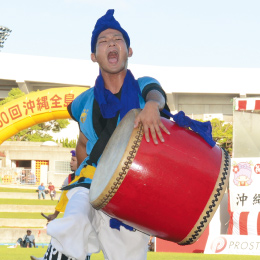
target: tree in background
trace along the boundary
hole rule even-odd
[[[219,146],[223,148],[229,152],[230,156],[232,155],[233,141],[233,125],[224,121],[215,118],[210,121],[212,126],[212,135],[213,139],[217,144]],[[204,120],[200,119],[196,121],[205,122]]]
[[[70,140],[69,142],[68,138],[63,139],[65,138],[61,139],[55,142],[60,143],[62,143],[63,147],[70,148],[76,148],[77,141],[74,139],[75,140]]]
[[[9,92],[7,97],[1,101],[0,100],[0,105],[3,105],[13,100],[21,97],[25,95],[24,91],[23,93],[19,88],[12,88],[10,92]]]
[[[58,120],[54,120],[47,122],[41,123],[28,128],[21,131],[7,140],[16,141],[30,141],[37,142],[54,141],[52,136],[47,132],[51,131],[56,132],[60,132],[61,129],[66,128],[69,124],[69,120],[65,119],[56,119]],[[3,105],[13,100],[21,97],[25,95],[24,91],[23,93],[19,88],[13,88],[8,94],[8,95],[4,100],[0,101],[0,105]]]
[[[231,156],[232,154],[232,148],[233,142],[232,144],[233,134],[233,126],[231,123],[227,123],[216,118],[215,118],[211,120],[212,130],[212,135],[215,142],[221,147],[228,151]]]

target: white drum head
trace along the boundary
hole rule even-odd
[[[131,140],[133,135],[136,135],[136,132],[140,129],[134,129],[134,123],[136,115],[140,112],[140,109],[133,109],[127,113],[123,119],[116,128],[104,150],[97,167],[91,185],[89,197],[90,197],[90,202],[94,208],[98,209],[104,207],[99,205],[103,203],[99,200],[104,200],[104,197],[110,197],[107,195],[111,193],[111,186],[117,182],[116,187],[118,189],[118,177],[119,179],[118,173],[124,166],[124,158],[125,154],[128,154],[127,150],[132,144]]]

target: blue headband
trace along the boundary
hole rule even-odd
[[[109,9],[106,14],[97,20],[95,27],[92,33],[91,44],[91,52],[94,53],[95,51],[96,44],[97,40],[98,37],[101,32],[107,29],[113,29],[117,30],[121,32],[125,40],[127,47],[131,46],[130,45],[130,39],[126,31],[122,28],[117,20],[113,17],[114,11],[114,9]]]
[[[72,157],[76,157],[76,153],[75,150],[71,150],[70,152],[72,155]]]

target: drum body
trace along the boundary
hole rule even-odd
[[[134,119],[139,110],[131,110],[118,125],[110,139],[102,155],[94,176],[90,191],[90,202],[95,209],[100,209],[110,216],[118,219],[140,231],[163,239],[175,242],[182,245],[195,243],[207,226],[218,207],[226,189],[230,168],[230,159],[228,153],[215,145],[213,148],[197,134],[190,130],[180,127],[169,119],[161,118],[164,124],[170,132],[170,135],[163,133],[165,142],[155,145],[151,140],[148,144],[143,135],[142,124],[134,130]]]

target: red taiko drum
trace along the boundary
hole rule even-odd
[[[162,121],[171,134],[162,134],[166,142],[155,145],[151,140],[148,144],[143,135],[142,125],[134,129],[134,123],[135,117],[139,110],[130,110],[116,128],[107,145],[100,160],[93,179],[90,191],[90,202],[95,209],[100,209],[110,216],[118,219],[142,232],[183,245],[194,243],[206,228],[218,207],[227,187],[230,168],[230,158],[227,152],[216,145],[212,148],[205,140],[193,131],[180,127],[175,123],[162,117]]]

